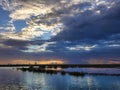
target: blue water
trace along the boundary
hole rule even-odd
[[[80,77],[73,76],[66,74],[67,75],[62,75],[58,73],[59,74],[49,74],[41,73],[25,72],[14,70],[7,68],[9,69],[0,69],[0,90],[120,90],[120,76],[95,76],[91,75],[79,76]]]

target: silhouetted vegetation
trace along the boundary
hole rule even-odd
[[[61,71],[61,75],[65,75],[67,73],[65,71]]]
[[[31,64],[33,65],[27,64],[9,64],[7,65],[0,65],[0,67],[23,67],[21,68],[16,68],[19,70],[32,72],[45,73],[50,74],[54,74],[61,73],[61,75],[69,74],[70,75],[77,76],[92,75],[104,75],[108,76],[106,75],[115,76],[120,76],[120,74],[113,74],[99,73],[92,73],[78,72],[71,72],[65,71],[62,69],[69,68],[120,68],[120,64],[45,64],[47,65],[43,64],[45,65],[37,64]],[[55,70],[50,70],[50,68],[52,68],[57,69]],[[57,70],[58,69],[56,68],[61,68],[61,70]]]
[[[22,66],[26,67],[30,66],[31,67],[38,66],[40,68],[59,68],[57,67],[62,68],[120,68],[120,64],[7,64],[5,65],[0,65],[0,67],[18,67]]]
[[[85,76],[86,73],[82,72],[70,72],[67,74],[71,75],[76,76]]]
[[[54,70],[48,70],[44,68],[40,68],[39,66],[39,68],[35,68],[30,66],[29,68],[17,68],[23,71],[36,72],[40,73],[53,74],[61,73],[61,75],[69,74],[70,75],[79,77],[78,76],[84,77],[82,76],[89,75],[93,75],[97,76],[98,75],[111,76],[120,76],[120,74],[116,74],[102,73],[93,73],[79,72],[72,72],[61,70],[62,71]]]

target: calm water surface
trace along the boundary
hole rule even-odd
[[[97,76],[87,75],[80,77],[82,76],[77,77],[66,74],[67,75],[55,74],[54,75],[42,73],[25,72],[9,69],[10,68],[5,69],[1,68],[0,71],[0,90],[120,90],[120,76]]]

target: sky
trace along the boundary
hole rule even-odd
[[[107,63],[120,63],[120,0],[0,0],[0,64],[7,63],[5,64],[12,63],[33,63],[35,60],[39,63],[50,63],[54,62],[61,63],[69,63],[80,64],[87,63],[91,64],[100,63],[100,64]]]

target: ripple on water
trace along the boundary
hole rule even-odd
[[[91,76],[87,75],[80,77],[82,76],[75,77],[77,76],[72,76],[67,74],[63,76],[60,74],[50,75],[52,74],[38,73],[28,72],[24,72],[13,70],[8,69],[2,70],[0,68],[0,90],[120,90],[120,77],[116,76]]]

